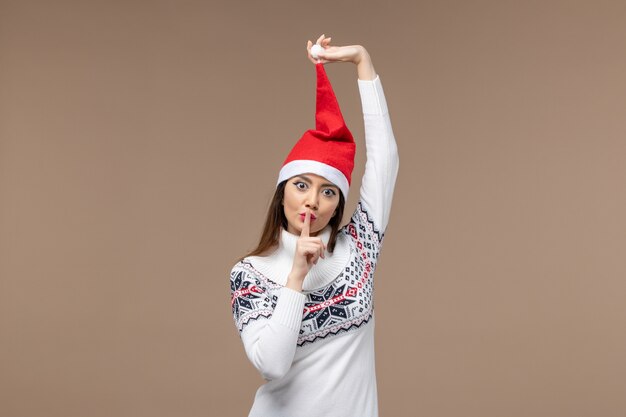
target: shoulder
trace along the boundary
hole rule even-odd
[[[230,278],[231,292],[235,292],[246,288],[260,285],[260,280],[249,262],[244,258],[235,264],[230,271]]]
[[[244,259],[233,266],[230,276],[230,302],[234,319],[240,333],[248,323],[254,320],[270,317],[276,304],[277,298],[264,284],[264,282],[255,272],[249,263]]]
[[[358,253],[369,258],[376,259],[381,249],[384,236],[384,232],[377,227],[369,212],[366,204],[360,199],[349,223],[342,228],[342,233],[351,243],[355,248]]]
[[[274,292],[278,286],[278,285],[270,281],[264,273],[259,270],[253,261],[256,257],[246,257],[235,264],[230,271],[230,283],[231,291],[235,296],[242,295],[238,293],[242,290],[250,290],[258,294],[269,294]]]
[[[247,259],[248,258],[243,258],[237,262],[233,265],[230,271],[231,276],[236,273],[240,272],[246,269]]]
[[[385,233],[378,226],[374,220],[369,208],[367,206],[362,199],[359,199],[356,208],[351,217],[350,222],[343,227],[343,232],[355,239],[358,237],[359,230],[364,233],[368,233],[369,234],[378,241],[382,241]]]
[[[248,257],[246,257],[239,261],[231,268],[230,273],[231,281],[236,280],[240,280],[257,281],[258,277],[256,272],[251,263]]]

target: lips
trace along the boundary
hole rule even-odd
[[[299,214],[302,220],[303,222],[306,216],[306,213],[301,213]],[[317,218],[316,217],[313,213],[311,213],[311,217],[310,220],[313,221]]]

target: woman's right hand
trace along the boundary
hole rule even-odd
[[[304,279],[309,271],[318,261],[320,257],[324,259],[324,254],[326,247],[321,238],[309,236],[310,230],[310,223],[311,213],[307,208],[300,236],[297,240],[292,269],[288,277],[286,286],[297,291],[301,291]]]

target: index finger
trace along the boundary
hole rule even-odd
[[[301,236],[304,237],[309,237],[310,229],[310,222],[311,214],[310,210],[306,210],[304,221],[301,232]]]

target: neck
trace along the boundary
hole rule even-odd
[[[281,285],[285,285],[290,270],[293,264],[293,259],[297,242],[300,236],[281,228],[278,244],[271,253],[266,255],[252,256],[248,258],[254,266],[268,278]],[[348,260],[349,253],[349,249],[345,240],[337,241],[334,253],[326,253],[326,258],[320,258],[315,266],[313,266],[305,278],[302,288],[306,291],[314,288],[318,288],[335,278],[342,270]],[[319,231],[317,235],[325,245],[327,245],[332,231],[330,226],[326,226],[325,228]]]

